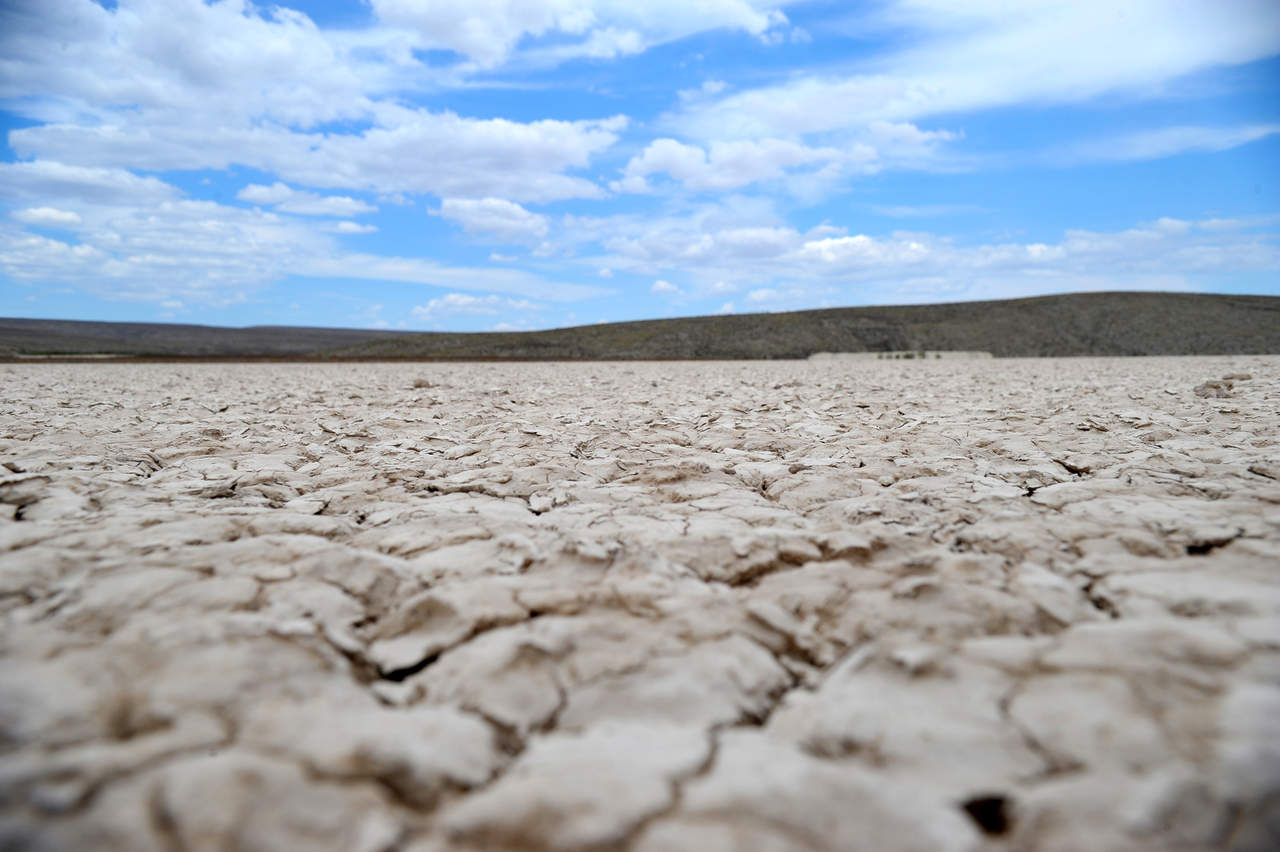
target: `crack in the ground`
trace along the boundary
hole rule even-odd
[[[1105,576],[1096,576],[1090,578],[1088,582],[1081,590],[1086,601],[1095,609],[1113,620],[1121,618],[1121,614],[1113,601],[1094,591],[1095,585],[1105,579]]]
[[[1026,748],[1040,760],[1042,767],[1041,771],[1027,778],[1022,779],[1023,783],[1032,783],[1081,771],[1085,768],[1083,764],[1072,758],[1059,755],[1040,741],[1031,730],[1021,723],[1012,713],[1012,705],[1025,685],[1022,681],[1018,681],[997,701],[997,708],[1003,721],[1016,732]]]
[[[417,662],[408,666],[389,670],[380,670],[379,679],[399,683],[421,672],[438,661],[441,655],[446,648],[425,657]]]

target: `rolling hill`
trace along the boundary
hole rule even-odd
[[[542,360],[729,359],[804,358],[816,352],[860,352],[922,350],[988,351],[999,357],[1280,353],[1280,297],[1138,292],[1100,292],[981,302],[827,309],[779,313],[708,316],[604,324],[531,332],[433,333],[285,327],[216,328],[208,326],[0,319],[0,357],[106,354],[147,358],[269,358],[315,360]]]

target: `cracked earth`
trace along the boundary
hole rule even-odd
[[[217,849],[1054,850],[1277,849],[1280,834],[1280,357],[1197,358],[464,365],[0,365],[0,848],[159,850]]]

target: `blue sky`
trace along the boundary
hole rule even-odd
[[[546,327],[682,315],[981,299],[1110,288],[1280,294],[1280,4],[1270,0],[885,0],[870,2],[759,0],[364,0],[287,0],[279,6],[227,0],[6,0],[0,21],[0,316],[472,330]]]

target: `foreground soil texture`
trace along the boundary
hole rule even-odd
[[[0,849],[203,849],[1065,850],[1276,849],[1280,839],[1280,356],[1215,358],[530,364],[29,364],[0,366]]]

